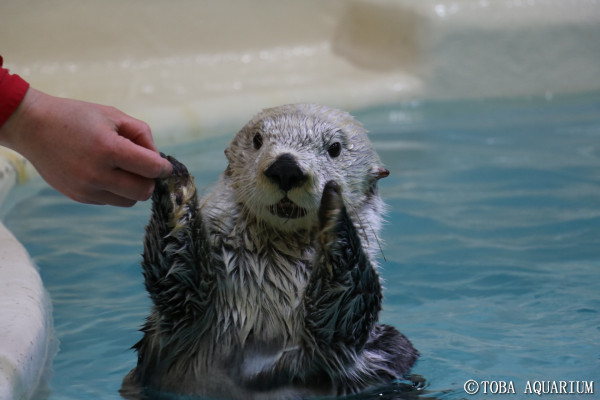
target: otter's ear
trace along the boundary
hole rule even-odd
[[[374,179],[377,180],[389,176],[390,172],[386,168],[382,167],[374,167],[371,172]]]
[[[373,195],[377,193],[377,184],[380,179],[387,177],[391,173],[386,168],[378,166],[374,166],[370,172],[370,181],[369,188],[367,193]]]
[[[230,161],[231,163],[230,154],[230,148],[226,148],[224,151],[224,153],[229,163]]]

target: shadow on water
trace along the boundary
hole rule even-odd
[[[443,392],[427,390],[429,385],[423,376],[415,374],[407,376],[405,380],[397,380],[387,385],[368,389],[360,393],[338,397],[334,396],[318,397],[303,397],[293,398],[285,397],[285,400],[387,400],[439,400],[443,399]],[[131,400],[218,400],[209,397],[187,396],[158,391],[150,388],[144,388],[141,393],[134,394],[121,392],[124,398]]]

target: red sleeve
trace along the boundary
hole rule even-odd
[[[2,67],[3,61],[2,57],[0,55],[0,127],[4,124],[20,104],[27,91],[29,84],[19,76],[15,74],[10,74],[8,70]]]

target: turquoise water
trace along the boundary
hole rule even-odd
[[[561,380],[590,381],[600,378],[600,135],[600,92],[574,97],[443,103],[410,103],[364,111],[356,115],[371,132],[371,137],[392,175],[381,181],[381,193],[389,206],[388,223],[383,230],[383,276],[386,283],[385,302],[381,320],[399,327],[422,353],[413,372],[426,378],[426,387],[419,396],[450,399],[494,397],[483,392],[483,381],[504,381],[518,393],[510,398],[537,397],[523,394],[529,382]],[[51,399],[117,399],[122,377],[135,365],[136,355],[130,348],[141,336],[138,330],[150,309],[139,266],[143,228],[149,217],[149,203],[128,209],[88,206],[71,202],[37,181],[13,192],[10,210],[4,210],[4,222],[27,247],[38,266],[53,300],[56,333],[61,343],[54,365]],[[223,151],[231,137],[227,137],[160,149],[183,160],[195,175],[198,187],[208,189],[226,165]],[[467,396],[463,385],[472,378],[482,386],[477,396]],[[402,387],[392,386],[368,398],[390,398]],[[595,397],[600,393],[600,382],[595,382]]]

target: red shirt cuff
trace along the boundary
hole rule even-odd
[[[3,61],[0,55],[0,127],[4,124],[17,108],[23,99],[30,85],[18,75],[9,73],[7,69],[1,67]]]

